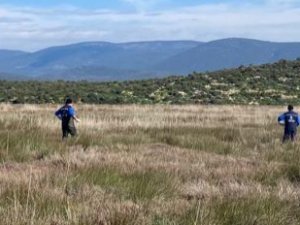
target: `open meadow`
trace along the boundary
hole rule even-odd
[[[74,105],[82,122],[77,126],[79,135],[65,142],[61,141],[60,121],[53,116],[59,105],[11,105],[1,104],[0,112],[0,225],[7,225],[176,225],[295,225],[300,223],[300,140],[295,143],[281,144],[282,128],[277,123],[278,113],[285,111],[285,107],[249,106],[180,106],[158,105],[147,106],[131,105],[118,106]]]

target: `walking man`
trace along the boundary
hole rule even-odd
[[[68,137],[69,133],[72,137],[75,136],[77,133],[74,121],[79,122],[81,121],[76,117],[75,109],[73,107],[71,98],[68,98],[66,101],[64,106],[63,106],[55,112],[55,116],[62,121],[62,137],[63,139]]]
[[[293,107],[292,105],[288,105],[288,111],[282,114],[278,117],[278,120],[279,124],[284,125],[284,133],[283,137],[282,142],[284,142],[288,140],[294,141],[296,136],[297,131],[297,127],[298,127],[300,123],[300,119],[299,114],[293,111]]]

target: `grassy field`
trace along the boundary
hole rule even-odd
[[[198,225],[292,225],[300,224],[300,147],[298,143],[281,144],[282,129],[276,121],[278,115],[286,107],[244,106],[166,106],[162,105],[146,106],[105,106],[79,105],[75,106],[82,123],[78,124],[79,136],[62,143],[60,124],[53,114],[58,106],[52,105],[4,105],[0,106],[0,225],[42,224],[47,225],[69,224],[74,225]]]

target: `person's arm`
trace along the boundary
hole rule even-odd
[[[278,122],[282,121],[283,119],[284,121],[284,114],[281,114],[278,118]]]
[[[76,122],[80,122],[80,119],[78,117],[74,116],[73,117]]]
[[[72,106],[69,110],[69,113],[72,118],[77,122],[81,122],[80,121],[76,115],[75,111],[73,107]]]
[[[285,116],[286,115],[282,114],[278,117],[278,123],[281,123],[285,121]]]
[[[61,120],[62,119],[61,116],[61,109],[60,109],[56,111],[55,114],[56,117]]]
[[[300,124],[300,116],[298,115],[297,114],[296,123],[298,127]]]

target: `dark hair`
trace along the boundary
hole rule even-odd
[[[288,105],[288,110],[291,111],[293,110],[293,106],[292,105]]]
[[[73,102],[71,98],[67,98],[65,102],[65,104],[71,104]]]

